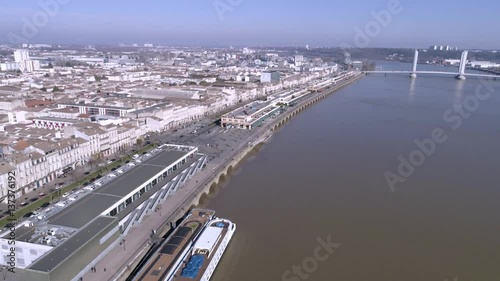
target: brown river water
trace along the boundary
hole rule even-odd
[[[413,81],[406,76],[376,74],[368,76],[330,96],[302,113],[280,129],[260,151],[236,169],[217,195],[208,201],[207,207],[215,209],[218,215],[233,220],[238,229],[211,280],[218,281],[489,281],[500,280],[500,81],[483,82],[472,78],[460,82],[449,77],[422,76]],[[385,69],[411,68],[409,65],[386,63]]]

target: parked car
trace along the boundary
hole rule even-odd
[[[36,198],[33,198],[29,200],[30,202],[34,202],[38,200],[38,198],[34,197]]]
[[[69,195],[69,193],[67,192],[63,194],[62,197],[68,197]]]
[[[21,203],[20,206],[24,207],[25,206],[29,205],[29,202],[25,201]]]
[[[117,172],[121,174],[125,172],[121,169],[118,169]]]
[[[23,218],[29,218],[35,214],[33,212],[29,212],[27,213],[24,215],[23,214]]]
[[[44,193],[39,193],[39,197],[43,197],[47,195]]]
[[[99,181],[95,183],[95,186],[99,186],[97,187],[102,186],[102,181]]]
[[[115,176],[117,175],[112,173],[107,176],[111,178],[117,177]]]
[[[138,163],[139,163],[143,162],[139,159],[134,160]]]
[[[128,164],[128,166],[133,167],[131,166],[135,166],[135,164],[131,162],[131,163]]]
[[[48,202],[44,203],[39,207],[44,208],[45,208],[49,206],[50,204],[51,203]]]
[[[86,186],[90,184],[90,182],[86,182],[82,184],[82,186]]]

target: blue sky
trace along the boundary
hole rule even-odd
[[[426,47],[430,45],[450,45],[462,48],[500,48],[500,21],[497,17],[500,6],[500,1],[492,0],[477,1],[427,0],[268,0],[111,0],[0,0],[0,42],[7,43],[17,39],[35,43],[81,43],[86,44],[149,43],[170,45],[253,46],[261,44],[265,46],[300,45],[308,44],[313,47],[336,46],[344,42],[354,46],[356,36],[360,36],[356,30],[365,31],[367,27],[377,25],[381,28],[368,35],[366,47]],[[389,13],[392,17],[384,27],[374,19],[373,12],[386,11],[392,1],[399,2],[399,13]],[[48,16],[42,7],[43,3],[59,3]]]

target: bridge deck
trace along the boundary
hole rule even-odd
[[[457,75],[460,73],[454,72],[450,72],[430,71],[415,71],[417,72],[409,71],[365,71],[365,73],[369,73],[390,74],[413,74],[411,73],[420,74],[428,74],[447,75]],[[478,77],[499,78],[500,78],[500,75],[488,74],[467,73],[462,74],[465,76]]]

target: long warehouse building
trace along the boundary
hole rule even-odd
[[[125,237],[131,227],[139,225],[143,217],[167,199],[169,193],[174,191],[197,171],[203,168],[206,162],[206,156],[198,153],[198,147],[172,145],[164,145],[152,151],[149,158],[139,162],[129,170],[82,196],[65,207],[53,213],[47,213],[47,217],[26,222],[16,228],[16,274],[8,274],[8,280],[17,281],[35,280],[40,281],[64,281],[77,280],[90,270],[90,266],[101,259]],[[8,244],[10,232],[2,234],[0,239],[2,256],[7,257],[10,249],[2,246]],[[0,264],[8,265],[8,258],[2,258]]]

